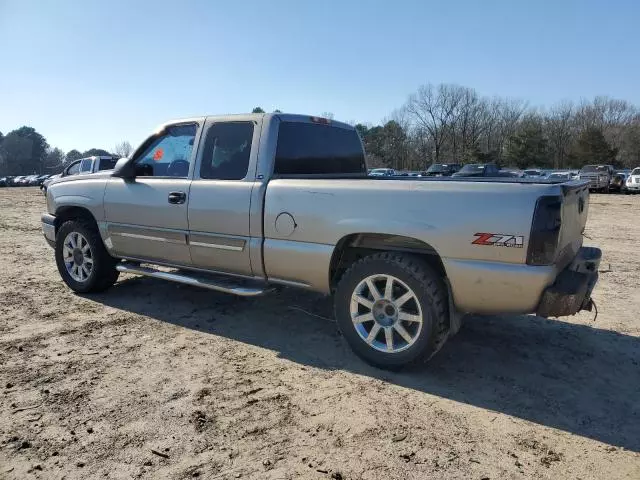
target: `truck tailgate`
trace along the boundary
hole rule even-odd
[[[559,269],[565,268],[573,259],[582,245],[583,233],[586,223],[588,214],[589,198],[589,186],[588,182],[580,181],[576,181],[561,185],[563,198],[561,216],[561,228],[558,240],[557,251],[556,264]]]

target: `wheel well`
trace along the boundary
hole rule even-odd
[[[410,237],[387,234],[369,233],[356,233],[342,238],[335,247],[330,264],[329,278],[331,290],[333,291],[344,271],[355,262],[361,258],[382,251],[398,251],[410,253],[421,257],[445,280],[446,272],[440,256],[432,246],[420,240]]]
[[[62,207],[57,210],[56,213],[55,227],[56,233],[61,225],[65,222],[69,220],[81,219],[89,221],[93,225],[94,225],[97,231],[98,228],[97,223],[94,217],[88,209],[82,207],[72,206],[67,207]]]

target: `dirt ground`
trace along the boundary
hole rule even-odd
[[[46,205],[38,189],[0,188],[0,479],[169,478],[250,479],[501,479],[510,478],[589,479],[640,478],[640,196],[592,195],[586,243],[600,246],[605,254],[595,296],[600,315],[585,312],[571,318],[553,321],[531,316],[472,318],[428,365],[395,374],[368,367],[351,353],[331,320],[330,300],[294,289],[263,298],[244,299],[150,279],[122,276],[116,286],[101,295],[78,296],[64,286],[40,231],[39,218]]]

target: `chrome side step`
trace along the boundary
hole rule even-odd
[[[236,295],[246,297],[250,297],[262,295],[272,290],[265,285],[257,284],[251,281],[235,280],[220,275],[212,276],[190,272],[179,271],[171,272],[167,272],[126,262],[117,264],[116,268],[119,272],[136,274],[170,281]]]

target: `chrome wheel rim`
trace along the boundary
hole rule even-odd
[[[81,234],[77,232],[71,232],[66,237],[63,243],[63,260],[67,271],[73,280],[80,282],[85,282],[89,277],[93,269],[93,255],[89,244],[86,238]]]
[[[396,353],[408,349],[418,340],[423,324],[423,314],[417,296],[409,286],[394,276],[383,274],[378,274],[367,277],[356,286],[351,297],[350,312],[354,327],[360,338],[373,349],[386,353]]]

